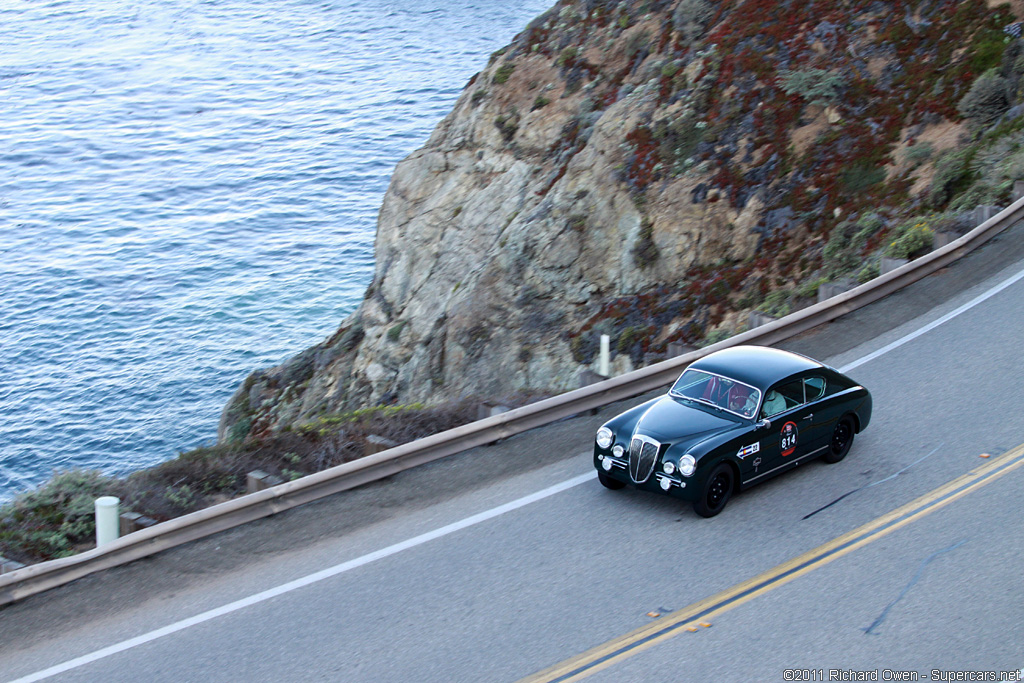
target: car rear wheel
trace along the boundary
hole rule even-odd
[[[716,515],[723,510],[732,494],[734,479],[732,468],[724,463],[720,463],[711,473],[698,500],[694,504],[694,510],[700,516],[708,518]]]
[[[853,443],[855,434],[852,420],[848,417],[844,417],[837,423],[831,439],[829,450],[822,459],[829,463],[836,463],[842,460],[848,453]]]
[[[618,490],[624,488],[626,484],[607,475],[604,471],[598,470],[598,477],[601,484],[605,487],[612,490]]]

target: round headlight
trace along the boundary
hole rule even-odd
[[[665,473],[670,475],[674,473],[676,468],[673,462],[667,461],[663,465],[663,470]]]
[[[613,441],[613,433],[608,427],[602,427],[598,430],[596,440],[599,447],[606,449],[610,447]]]
[[[616,444],[612,449],[612,453],[615,457],[622,458],[624,455],[625,451],[624,447],[620,444]]]
[[[691,476],[695,472],[696,466],[695,458],[691,454],[686,454],[680,458],[678,467],[681,474],[685,476]]]

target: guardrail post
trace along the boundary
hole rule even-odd
[[[892,258],[884,256],[880,258],[880,275],[884,275],[901,267],[909,263],[909,259],[897,258]]]
[[[946,231],[935,231],[933,239],[933,250],[943,247],[960,237],[960,235],[954,232]]]
[[[758,311],[751,311],[748,316],[748,329],[753,329],[774,322],[777,318]]]
[[[980,225],[997,214],[1001,211],[1000,207],[985,205],[979,205],[974,209],[973,216],[973,221],[975,226]]]
[[[138,512],[123,512],[119,517],[120,525],[120,534],[122,537],[144,528],[156,525],[157,521]]]
[[[119,519],[118,512],[119,498],[112,496],[103,496],[95,500],[96,536],[97,548],[115,540],[119,537]]]
[[[24,567],[24,564],[6,558],[0,555],[0,575],[20,569]]]
[[[602,334],[600,338],[600,355],[599,368],[598,373],[606,377],[610,377],[610,337],[606,334]]]
[[[698,348],[690,344],[679,342],[668,342],[666,352],[669,358],[677,357],[696,350]]]
[[[247,493],[254,493],[284,483],[282,478],[268,473],[261,470],[255,470],[248,473],[246,482],[247,488]]]
[[[484,401],[478,405],[477,414],[477,420],[485,419],[489,417],[507,412],[513,409],[509,406],[492,402]]]
[[[369,455],[387,450],[395,447],[399,444],[397,442],[378,435],[371,434],[365,438],[364,447],[364,455]]]
[[[857,283],[848,278],[842,278],[833,282],[826,282],[819,285],[818,291],[817,302],[820,303],[837,295],[850,290],[856,287]]]

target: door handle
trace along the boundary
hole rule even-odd
[[[811,414],[809,414],[803,418],[801,419],[804,420],[809,420],[813,419],[813,413]]]

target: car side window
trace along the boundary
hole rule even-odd
[[[762,417],[767,418],[799,406],[805,402],[803,380],[796,380],[775,386],[767,392],[762,409]]]
[[[818,376],[811,376],[804,379],[805,389],[805,395],[807,402],[813,401],[821,398],[825,395],[826,385],[826,381],[824,377]]]

